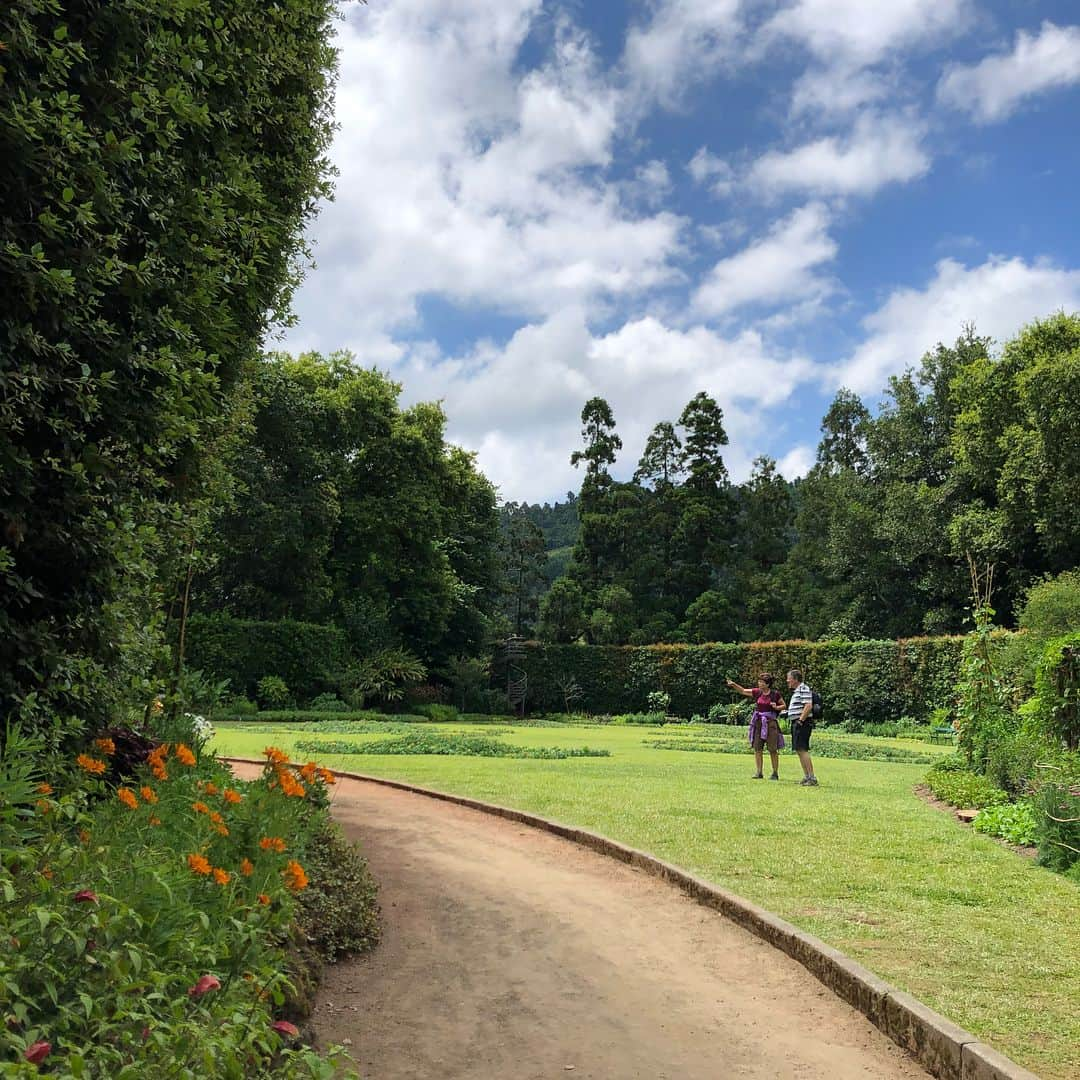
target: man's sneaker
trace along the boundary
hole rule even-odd
[[[774,772],[769,778],[770,780],[774,781],[778,781],[779,779],[778,774]]]
[[[807,786],[820,786],[816,776],[811,776],[806,779]]]
[[[810,777],[805,777],[799,782],[801,786],[811,786],[812,782]]]
[[[752,776],[752,779],[762,779],[764,778],[762,773],[757,773]]]

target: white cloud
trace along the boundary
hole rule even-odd
[[[806,444],[799,444],[789,450],[778,462],[778,469],[782,476],[789,480],[805,476],[816,462],[816,451],[814,447]]]
[[[693,180],[700,185],[707,185],[714,195],[721,196],[728,194],[734,186],[735,175],[734,170],[726,161],[702,146],[696,152],[686,167]]]
[[[742,28],[740,13],[741,0],[661,0],[653,6],[648,20],[632,27],[627,35],[623,59],[625,72],[636,97],[643,102],[657,101],[668,106],[677,104],[688,86],[715,73],[723,64],[734,62],[738,57],[736,48]]]
[[[821,371],[806,357],[771,348],[761,335],[748,330],[727,338],[704,326],[676,330],[652,316],[639,317],[600,337],[589,332],[582,311],[565,311],[518,331],[503,348],[484,343],[464,357],[447,359],[427,353],[410,357],[403,370],[410,400],[441,398],[446,402],[450,437],[478,453],[481,468],[509,498],[547,499],[580,485],[580,474],[569,465],[569,454],[580,445],[580,409],[589,396],[602,395],[611,403],[625,447],[615,472],[624,477],[632,473],[650,430],[661,419],[676,420],[689,398],[702,389],[721,402],[732,444],[726,458],[733,475],[744,477],[760,447],[760,408],[782,406],[800,386],[819,377]]]
[[[629,200],[635,200],[650,206],[656,206],[662,203],[663,199],[670,193],[672,186],[670,175],[666,165],[662,160],[653,159],[635,169],[634,178],[622,185],[622,190]]]
[[[823,115],[835,116],[854,113],[868,105],[876,103],[889,96],[893,89],[888,79],[879,72],[838,65],[830,67],[811,67],[796,80],[792,91],[791,110],[796,117]]]
[[[820,59],[830,64],[841,63],[862,66],[875,64],[897,51],[928,43],[934,46],[964,25],[971,11],[970,0],[890,0],[870,4],[865,0],[796,0],[776,13],[762,29],[762,38],[784,38],[796,41]]]
[[[768,151],[751,166],[746,182],[768,196],[791,192],[806,192],[818,195],[870,195],[889,183],[910,181],[924,175],[930,169],[930,159],[921,144],[922,128],[913,121],[894,115],[862,114],[848,136],[826,136],[787,151]]]
[[[556,20],[555,39],[540,67],[519,70],[520,49],[543,15],[541,0],[400,0],[356,9],[340,27],[341,67],[337,111],[340,128],[331,154],[340,172],[335,202],[324,209],[314,229],[319,266],[296,298],[303,331],[287,338],[295,346],[314,326],[322,339],[363,350],[414,317],[419,299],[431,294],[467,307],[542,317],[569,304],[601,309],[623,298],[642,295],[671,280],[685,222],[669,212],[627,204],[617,182],[607,177],[619,124],[620,100],[613,73],[600,71],[587,40],[567,22]],[[656,184],[659,174],[653,168],[646,178]]]
[[[819,203],[811,203],[796,210],[786,218],[776,223],[767,235],[715,265],[692,297],[694,309],[707,316],[719,317],[746,305],[772,305],[797,302],[819,302],[835,289],[833,283],[819,272],[820,266],[833,260],[837,253],[837,245],[828,232],[831,217],[826,207]]]
[[[988,123],[1006,118],[1026,99],[1045,92],[1080,83],[1080,26],[1060,27],[1049,21],[1044,21],[1037,35],[1019,30],[1012,51],[988,56],[975,65],[953,65],[944,75],[938,86],[938,98],[944,103],[969,112],[980,122]]]
[[[1028,262],[1020,258],[992,257],[980,265],[969,268],[951,257],[938,262],[934,277],[924,289],[906,288],[896,289],[879,309],[864,319],[862,324],[868,336],[845,363],[836,368],[836,382],[864,394],[883,391],[887,377],[917,364],[923,354],[940,342],[950,343],[959,336],[965,323],[973,322],[978,332],[1002,341],[1014,335],[1023,324],[1059,309],[1080,310],[1080,271],[1063,269],[1046,260]]]

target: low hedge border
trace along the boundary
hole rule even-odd
[[[521,811],[389,779],[332,769],[335,776],[376,784],[445,801],[545,831],[637,868],[678,888],[699,903],[718,912],[799,962],[826,986],[868,1018],[880,1030],[909,1053],[934,1076],[946,1080],[1039,1080],[1033,1073],[1017,1065],[906,993],[898,990],[834,948],[745,899],[654,856],[592,832]],[[228,760],[258,764],[254,760],[236,758]]]

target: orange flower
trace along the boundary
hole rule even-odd
[[[102,753],[107,756],[115,755],[116,749],[114,741],[109,737],[99,737],[94,740],[94,746]]]
[[[187,857],[187,862],[191,871],[197,874],[206,876],[212,872],[212,867],[206,858],[200,854],[189,854]]]
[[[196,813],[205,814],[209,814],[210,812],[209,807],[204,803],[200,801],[197,801],[192,804],[192,808]]]
[[[206,795],[213,796],[218,794],[219,790],[213,782],[206,782],[203,788]]]
[[[210,821],[216,825],[220,825],[224,824],[224,820],[222,816],[219,812],[215,811],[210,814]]]
[[[330,770],[326,768],[319,768],[319,774],[321,778],[326,785],[334,785],[336,782],[336,778]]]
[[[264,756],[266,756],[269,762],[276,765],[279,764],[283,765],[288,764],[289,760],[288,756],[280,749],[272,746],[264,749]]]
[[[53,789],[51,785],[45,782],[43,782],[38,784],[36,790],[39,795],[49,795],[53,793]]]
[[[272,850],[279,853],[284,853],[286,846],[284,840],[279,837],[263,837],[260,841],[260,847],[264,850]]]
[[[189,747],[182,743],[177,744],[175,753],[178,761],[185,766],[192,767],[196,765],[196,759],[194,754]]]
[[[49,866],[45,866],[41,872],[41,876],[47,880],[51,880],[54,876],[54,872]]]
[[[117,796],[122,803],[130,809],[134,810],[138,808],[138,801],[136,795],[131,789],[125,788],[119,788],[117,791]]]
[[[307,887],[309,882],[306,874],[302,866],[296,860],[290,860],[287,864],[283,874],[286,886],[294,892],[298,892]]]
[[[300,774],[305,781],[309,783],[314,783],[318,769],[317,763],[308,761],[300,770]]]
[[[242,800],[242,796],[237,792],[231,789],[226,788],[223,793],[223,798],[225,802],[232,804],[239,804]]]
[[[170,748],[170,743],[162,743],[148,754],[148,760],[152,761],[156,760],[162,762],[167,758]]]
[[[270,904],[270,897],[264,893],[260,893],[257,898],[259,903],[264,906]]]
[[[155,778],[160,781],[168,781],[168,773],[164,766],[158,765],[157,766],[153,766],[151,770]]]
[[[225,886],[230,881],[230,874],[225,870],[221,868],[213,868],[212,873],[215,882],[219,885]]]
[[[140,788],[140,793],[144,801],[149,804],[153,804],[158,802],[158,797],[151,787],[145,785]]]
[[[251,876],[254,870],[254,865],[251,860],[246,857],[242,860],[240,868],[241,872],[244,876]]]
[[[155,815],[151,815],[149,819],[149,824],[152,826],[160,826],[162,823],[161,819]]]
[[[288,797],[302,797],[306,794],[306,790],[302,784],[298,781],[292,773],[284,769],[278,770],[278,779],[280,783],[283,794]]]
[[[84,828],[79,830],[78,836],[81,843],[88,845],[91,839],[90,833]]]
[[[44,815],[50,813],[51,809],[51,805],[46,799],[37,799],[35,802],[35,806],[39,813]]]
[[[215,826],[215,830],[220,836],[227,837],[229,834],[229,829],[223,824]]]
[[[104,773],[107,767],[105,762],[96,759],[86,754],[79,754],[76,761],[80,768],[93,775],[100,775]]]

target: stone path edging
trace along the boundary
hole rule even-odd
[[[333,775],[422,795],[537,828],[627,864],[675,886],[697,902],[716,911],[799,962],[832,991],[862,1013],[887,1036],[910,1053],[928,1072],[942,1080],[1040,1080],[1036,1075],[1019,1066],[911,996],[895,988],[836,949],[734,893],[706,881],[666,861],[593,832],[506,807],[390,779],[331,768]],[[224,758],[238,763],[263,765],[263,759]]]

